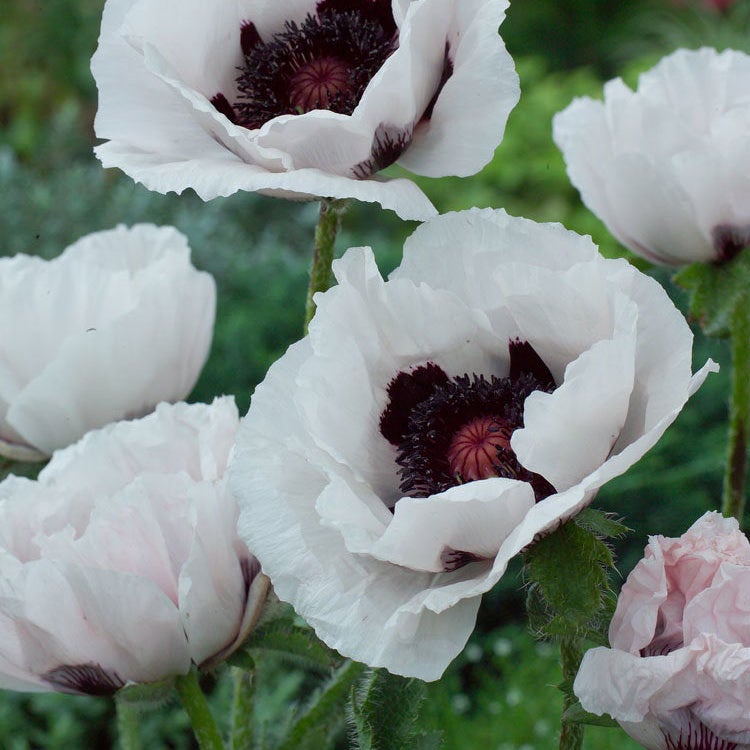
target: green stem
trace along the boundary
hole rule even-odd
[[[196,670],[192,669],[187,675],[176,677],[175,686],[183,706],[191,722],[196,739],[201,750],[224,750],[224,743],[220,732],[216,724],[205,696],[200,687]]]
[[[567,682],[572,685],[579,668],[583,655],[583,648],[581,639],[574,636],[565,636],[560,643],[563,682]],[[562,722],[559,750],[581,750],[583,743],[584,728],[583,724]],[[565,693],[563,708],[563,714],[574,701],[573,697]]]
[[[120,750],[142,750],[143,746],[141,740],[138,727],[138,720],[136,708],[126,700],[119,697],[115,697],[117,724]]]
[[[322,198],[321,203],[318,223],[316,228],[314,253],[307,296],[305,317],[304,332],[307,333],[309,324],[315,313],[315,304],[313,298],[315,293],[326,291],[331,285],[331,270],[334,254],[334,246],[336,237],[341,225],[342,218],[348,204],[348,200],[342,200]]]
[[[334,673],[328,682],[303,711],[295,723],[291,726],[283,740],[278,746],[278,750],[296,750],[303,746],[309,747],[309,742],[313,737],[328,734],[332,725],[343,723],[345,714],[343,706],[351,694],[356,682],[366,669],[363,664],[346,660]],[[319,744],[314,747],[324,747]]]
[[[232,723],[230,745],[231,750],[246,750],[252,746],[253,732],[253,705],[255,685],[254,674],[233,666],[232,671],[233,688],[234,687],[231,719]]]
[[[731,326],[732,370],[728,446],[722,508],[724,515],[733,516],[742,524],[745,504],[745,493],[749,435],[750,429],[750,310],[745,304],[739,303],[733,312]]]

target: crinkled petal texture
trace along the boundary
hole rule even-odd
[[[160,401],[178,401],[189,394],[207,357],[212,337],[216,296],[213,277],[192,267],[187,239],[172,227],[137,225],[129,229],[123,226],[85,236],[52,261],[24,255],[0,259],[0,453],[22,460],[40,458],[75,442],[90,430],[116,420],[148,414]]]
[[[386,282],[379,276],[370,248],[352,248],[334,267],[339,284],[316,299],[318,306],[308,337],[289,348],[257,389],[239,434],[229,478],[241,508],[239,532],[261,561],[279,596],[292,603],[325,642],[350,657],[409,676],[435,680],[463,647],[473,627],[480,597],[500,579],[510,559],[540,535],[581,510],[604,482],[626,470],[655,443],[714,364],[691,376],[692,337],[687,325],[659,285],[623,261],[603,260],[590,240],[555,225],[541,225],[494,210],[475,210],[440,217],[421,226],[405,244],[403,262]],[[547,479],[556,491],[538,503],[530,483],[502,475],[460,484],[426,497],[401,496],[395,447],[380,432],[380,420],[389,399],[389,385],[397,375],[432,362],[451,377],[467,374],[508,377],[510,368],[509,341],[527,341],[551,371],[558,387],[551,393],[537,391],[525,398],[524,427],[516,430],[510,443],[521,465]]]
[[[0,675],[1,687],[19,690],[51,690],[87,694],[109,694],[127,684],[151,682],[187,672],[192,663],[205,664],[230,652],[248,633],[264,599],[269,583],[236,533],[237,508],[224,475],[239,420],[233,398],[216,399],[212,405],[160,404],[154,413],[137,421],[117,423],[87,434],[80,442],[56,453],[36,482],[11,476],[0,484]]]
[[[586,654],[573,687],[584,708],[597,714],[607,713],[619,721],[625,730],[649,750],[665,750],[676,747],[700,747],[742,750],[750,747],[750,599],[750,544],[734,519],[726,519],[714,511],[704,515],[680,538],[651,537],[644,558],[638,563],[624,584],[610,629],[611,648],[596,648]]]
[[[95,149],[105,167],[117,167],[152,190],[180,192],[191,186],[204,200],[246,189],[293,198],[332,197],[377,202],[404,218],[424,220],[436,211],[422,191],[409,179],[381,179],[371,174],[395,158],[416,173],[433,176],[474,174],[490,161],[520,92],[517,74],[498,32],[508,0],[393,0],[392,8],[399,44],[370,80],[351,115],[318,108],[301,114],[279,114],[253,130],[238,125],[211,103],[218,93],[234,106],[238,101],[237,74],[244,62],[241,40],[241,26],[252,22],[263,43],[270,43],[290,22],[298,24],[318,9],[319,0],[216,0],[210,3],[180,0],[107,0],[92,70],[99,89],[99,108],[95,123],[96,135],[109,141]]]
[[[674,265],[719,259],[750,243],[750,142],[746,136],[750,128],[750,57],[742,52],[704,48],[695,51],[679,50],[642,75],[635,93],[618,78],[605,85],[603,102],[581,97],[553,118],[553,137],[564,155],[570,179],[578,189],[584,202],[622,243],[653,262]]]

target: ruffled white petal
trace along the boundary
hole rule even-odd
[[[111,691],[130,683],[151,682],[187,672],[191,664],[214,660],[232,651],[256,620],[268,583],[235,531],[237,509],[223,476],[239,419],[232,399],[224,398],[211,405],[161,405],[155,413],[139,421],[118,423],[88,434],[82,441],[57,453],[35,482],[11,476],[0,484],[0,630],[5,636],[0,644],[0,684],[10,688],[88,693],[101,687]]]
[[[652,261],[676,265],[692,262],[716,260],[719,248],[714,246],[713,233],[717,226],[728,225],[742,230],[750,224],[750,213],[747,208],[749,153],[745,135],[750,123],[750,101],[746,93],[750,76],[750,57],[740,52],[707,49],[676,51],[640,77],[638,90],[632,93],[619,78],[605,85],[603,103],[586,98],[576,100],[553,120],[553,135],[566,160],[569,176],[585,203],[623,244]]]
[[[0,406],[7,404],[4,416],[0,411],[0,436],[45,455],[76,441],[87,431],[118,419],[146,414],[160,401],[184,398],[192,388],[205,361],[211,341],[215,306],[215,284],[209,274],[197,272],[190,264],[186,239],[174,229],[139,225],[89,235],[68,248],[57,260],[46,262],[21,255],[0,263],[2,343],[0,350]],[[30,303],[35,315],[25,315]]]
[[[514,432],[511,444],[523,465],[544,477],[558,490],[567,489],[583,479],[605,461],[620,434],[628,414],[634,383],[637,307],[622,294],[613,299],[613,335],[595,343],[567,366],[562,383],[552,393],[536,392],[527,397],[524,408],[524,428]]]
[[[399,163],[418,174],[434,177],[449,175],[467,176],[476,173],[492,159],[499,137],[503,134],[510,111],[515,107],[520,96],[519,80],[511,58],[496,31],[504,18],[507,2],[464,2],[439,4],[439,0],[428,7],[434,19],[450,19],[450,24],[444,32],[454,71],[445,83],[435,104],[430,119],[418,124],[411,146],[399,159]]]
[[[393,519],[382,535],[369,551],[373,557],[412,569],[440,573],[450,568],[452,555],[459,553],[492,560],[505,540],[534,504],[533,491],[527,483],[503,479],[488,479],[478,482],[458,486],[426,498],[403,498],[395,506]]]

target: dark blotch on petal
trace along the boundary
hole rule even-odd
[[[411,129],[404,129],[397,126],[381,123],[376,130],[373,140],[370,157],[356,165],[352,171],[353,175],[359,179],[365,179],[396,162],[399,157],[411,142],[413,133]]]
[[[446,373],[437,365],[432,362],[414,369],[411,373],[401,372],[389,383],[387,389],[389,400],[388,404],[381,416],[379,425],[381,433],[389,442],[398,446],[407,434],[409,420],[412,410],[421,402],[430,397],[436,388],[447,383],[449,379]]]
[[[112,695],[125,685],[125,681],[116,673],[106,670],[96,663],[76,665],[62,665],[40,676],[56,690],[65,693],[99,696],[108,696]]]
[[[236,114],[232,106],[222,93],[219,93],[211,98],[210,102],[215,109],[226,116],[231,122],[236,124],[237,121]]]
[[[255,48],[263,43],[261,38],[254,23],[250,21],[245,21],[241,26],[240,42],[242,51],[246,55],[250,54]]]
[[[744,249],[750,246],[750,225],[739,227],[728,225],[717,225],[712,231],[712,237],[718,263],[725,263],[732,260]]]
[[[510,367],[509,379],[514,382],[519,380],[523,375],[532,375],[534,380],[542,386],[542,390],[554,390],[556,385],[553,377],[548,367],[530,344],[517,339],[509,343]]]
[[[241,569],[246,589],[249,589],[255,579],[261,573],[261,566],[258,560],[253,556],[242,559],[240,562]]]
[[[696,718],[692,717],[687,727],[678,731],[661,730],[664,736],[666,750],[736,750],[738,744],[717,737],[712,731]]]
[[[480,556],[474,553],[454,549],[446,545],[441,552],[440,560],[443,567],[444,571],[449,572],[456,570],[468,564],[475,562],[479,562],[487,559]]]
[[[446,40],[444,62],[443,69],[439,83],[434,94],[422,116],[421,121],[430,120],[434,110],[435,105],[447,81],[453,74],[454,68],[450,55],[449,44]]]

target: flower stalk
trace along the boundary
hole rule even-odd
[[[723,493],[722,513],[737,518],[741,526],[744,513],[748,448],[750,433],[750,310],[746,305],[738,304],[733,311],[730,334],[732,354],[731,392],[727,460]]]
[[[241,750],[252,747],[253,728],[252,721],[255,686],[255,674],[236,667],[232,667],[233,699],[231,713],[231,731],[230,746],[231,750]]]
[[[143,746],[138,729],[137,709],[130,703],[118,694],[115,700],[118,735],[121,750],[142,750]]]
[[[207,700],[200,687],[196,670],[192,669],[188,674],[177,677],[175,681],[175,686],[183,706],[190,720],[195,737],[201,750],[224,750],[224,743],[220,732],[211,711]]]
[[[569,635],[561,639],[560,646],[563,683],[572,685],[578,671],[583,655],[582,639],[574,635]],[[583,747],[584,725],[580,723],[570,723],[563,720],[560,735],[559,750],[579,750]],[[564,695],[563,708],[563,715],[575,701],[575,696],[570,692],[566,691]]]
[[[343,215],[350,201],[322,198],[320,208],[318,223],[316,227],[314,253],[307,296],[304,329],[305,334],[314,315],[316,307],[313,297],[316,293],[326,291],[331,285],[331,269],[334,256],[334,250],[335,240],[341,225]]]

